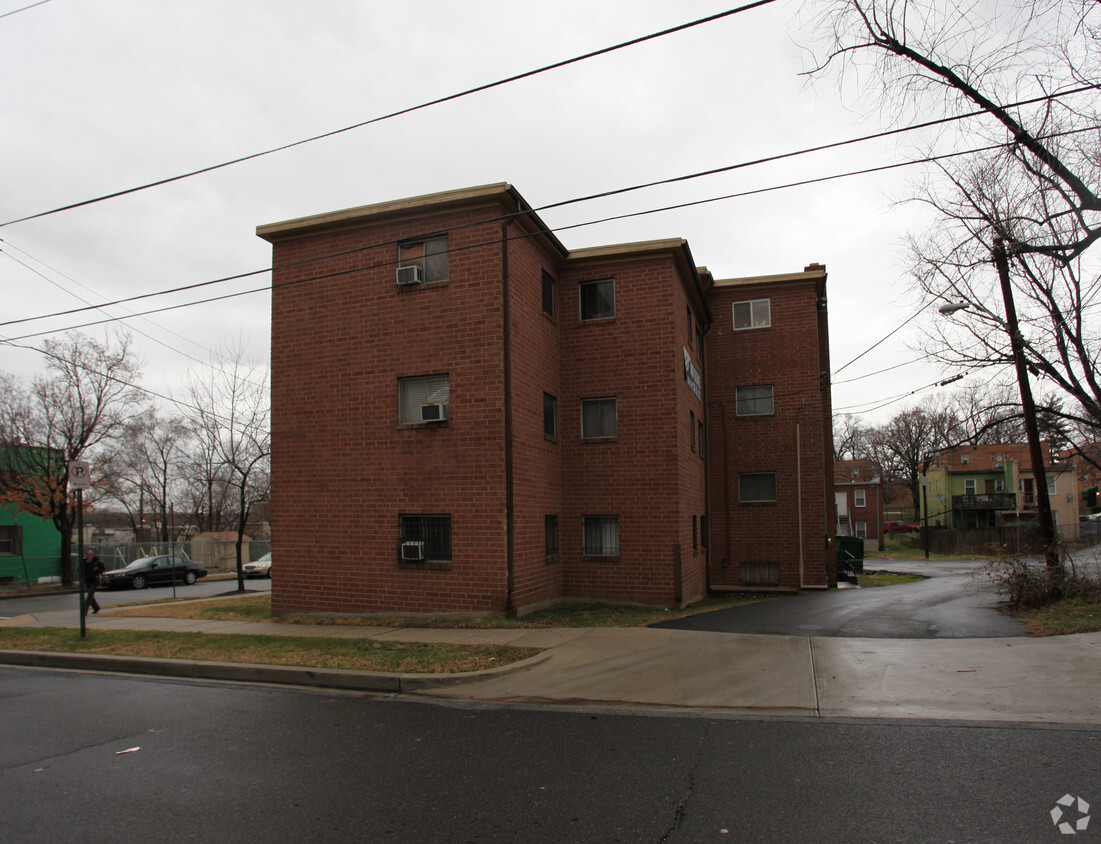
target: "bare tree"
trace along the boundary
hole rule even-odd
[[[998,280],[990,260],[997,241],[1006,244],[1024,352],[1030,371],[1068,401],[1048,404],[1048,410],[1097,439],[1101,434],[1101,320],[1089,315],[1101,296],[1098,261],[1089,251],[1101,236],[1101,134],[1096,92],[1101,75],[1100,4],[1086,0],[1014,0],[1010,2],[927,0],[837,0],[824,4],[821,19],[826,46],[812,74],[832,68],[877,79],[882,111],[900,122],[911,114],[979,115],[957,123],[957,157],[940,160],[915,195],[938,211],[936,222],[924,236],[911,238],[914,279],[927,302],[965,302],[967,314],[930,325],[928,351],[946,365],[971,370],[1005,366],[1013,360]],[[945,131],[937,145],[953,142]]]
[[[898,480],[910,493],[915,513],[920,511],[920,477],[927,469],[929,457],[934,451],[954,443],[953,436],[959,425],[950,412],[937,407],[931,400],[922,405],[902,411],[885,424],[871,430],[867,438],[869,453],[886,481]]]
[[[112,446],[125,429],[128,416],[142,398],[133,383],[139,374],[139,365],[131,350],[129,336],[122,335],[101,342],[76,333],[57,340],[47,340],[40,349],[46,358],[47,375],[35,378],[29,391],[9,376],[0,390],[0,447],[4,452],[0,460],[0,495],[41,518],[51,518],[61,535],[62,581],[71,584],[75,573],[70,563],[72,534],[77,515],[67,492],[68,463],[80,460],[95,461],[109,454]]]
[[[833,417],[834,461],[850,459],[855,460],[864,458],[867,451],[866,441],[869,431],[863,426],[859,417],[852,414],[840,414]]]
[[[211,468],[218,465],[235,497],[236,561],[239,591],[244,591],[242,547],[246,528],[252,508],[257,502],[267,500],[270,492],[270,403],[267,370],[257,362],[247,359],[242,349],[228,349],[213,357],[210,368],[198,376],[193,370],[189,377],[186,402],[179,404],[187,415],[198,440],[198,452],[211,458]]]
[[[142,528],[146,515],[151,515],[159,541],[166,542],[179,538],[186,524],[174,525],[170,515],[183,490],[181,465],[192,433],[181,419],[168,417],[152,408],[129,422],[116,457],[109,466],[105,482],[111,494],[127,511],[136,534]]]

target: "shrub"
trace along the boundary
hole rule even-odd
[[[1061,561],[1058,566],[1048,567],[1043,560],[1028,560],[1013,556],[991,559],[979,570],[980,574],[992,582],[996,590],[1013,609],[1027,609],[1045,606],[1067,598],[1079,598],[1089,600],[1101,600],[1101,581],[1077,570],[1072,561],[1069,568],[1066,561]]]

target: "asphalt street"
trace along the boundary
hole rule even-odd
[[[983,561],[891,562],[877,560],[868,562],[865,568],[921,574],[925,580],[885,587],[839,589],[826,592],[808,592],[776,600],[705,613],[653,625],[661,628],[729,633],[858,638],[919,639],[956,639],[1018,637],[1026,635],[1022,623],[998,610],[999,599],[980,572]]]
[[[1062,838],[1050,814],[1067,793],[1096,805],[1101,798],[1101,736],[1096,727],[774,718],[427,703],[354,694],[144,679],[71,672],[0,667],[0,805],[5,806],[0,837],[11,842],[355,841],[432,842],[693,842],[1050,841]],[[1075,824],[1083,817],[1075,801],[1060,816]]]

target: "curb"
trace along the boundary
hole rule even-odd
[[[509,665],[460,674],[405,674],[289,666],[277,666],[241,663],[176,660],[96,654],[76,654],[36,651],[0,650],[0,664],[41,668],[91,671],[200,680],[294,686],[389,694],[396,694],[449,686],[486,679],[529,668],[550,657],[549,650]]]

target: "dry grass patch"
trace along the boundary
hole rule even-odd
[[[430,643],[379,642],[367,639],[337,639],[259,635],[213,634],[158,631],[90,631],[82,640],[78,630],[58,628],[0,628],[0,649],[99,654],[186,660],[229,662],[401,673],[443,674],[475,671],[506,665],[538,654],[541,650],[503,645],[450,645]]]

